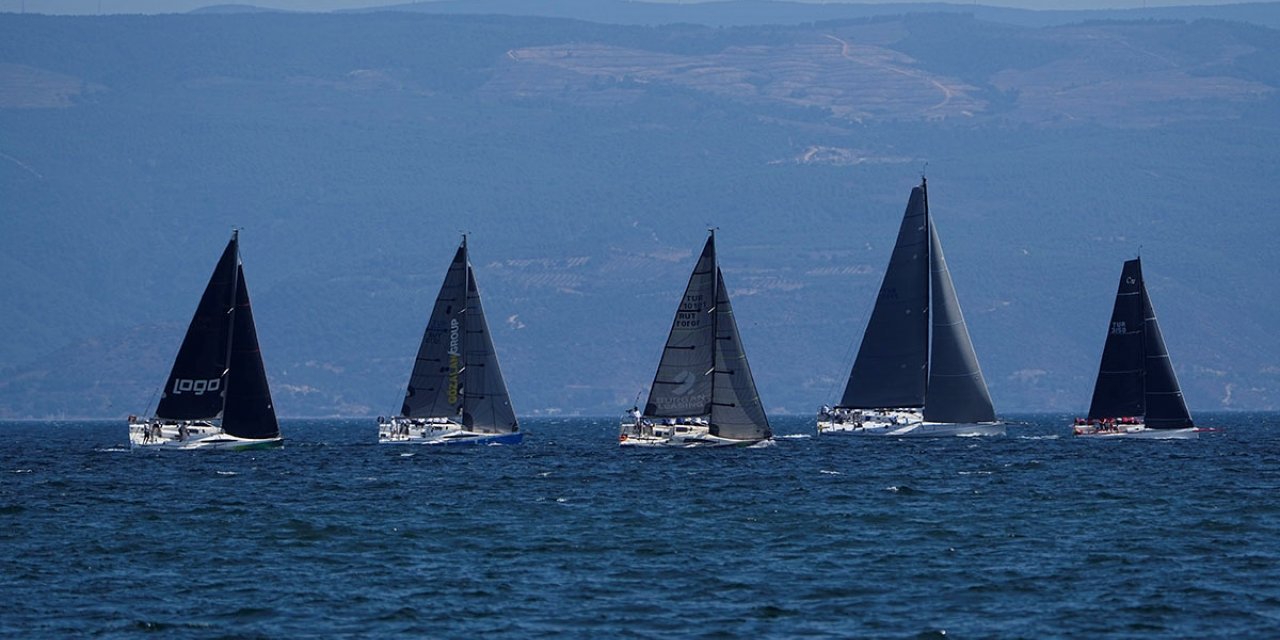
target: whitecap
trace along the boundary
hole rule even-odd
[[[127,448],[117,447],[110,447],[106,448],[99,448],[93,450],[96,452],[128,452],[131,450]]]
[[[991,475],[994,473],[991,471],[960,471],[958,475]]]
[[[400,457],[411,457],[417,454],[413,453],[402,453],[401,452]]]
[[[11,473],[32,473],[32,469],[14,469],[16,470],[11,470]]]
[[[812,434],[789,434],[785,435],[775,436],[776,439],[807,439],[812,438]]]
[[[230,476],[240,475],[238,472],[230,471],[222,471],[220,470],[215,472],[217,475]]]
[[[820,474],[833,475],[843,475],[841,472],[832,470],[820,470]]]

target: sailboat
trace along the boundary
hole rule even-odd
[[[1076,420],[1073,432],[1078,436],[1162,439],[1193,439],[1199,436],[1187,408],[1143,280],[1140,257],[1124,263],[1088,417]]]
[[[445,276],[417,354],[399,416],[379,419],[379,443],[401,444],[466,445],[519,444],[524,439],[512,407],[482,306],[473,268],[468,259],[467,240],[465,234]]]
[[[940,243],[938,232],[929,212],[926,181],[923,177],[920,185],[912,189],[894,249],[841,401],[833,408],[824,406],[817,417],[819,434],[897,436],[945,436],[1004,435],[1005,427],[997,418],[969,336]]]
[[[677,310],[643,411],[634,406],[622,423],[619,438],[621,446],[715,447],[755,445],[772,440],[772,432],[759,397],[740,337],[726,286],[716,258],[714,229],[712,230],[699,257]]]
[[[129,435],[132,448],[192,450],[199,449],[256,449],[282,446],[282,439],[273,406],[257,338],[250,301],[238,248],[238,229],[234,231],[210,278],[174,362],[154,415],[149,418],[129,417]]]

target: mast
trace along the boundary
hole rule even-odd
[[[227,333],[225,366],[222,377],[224,382],[222,393],[222,406],[219,412],[219,416],[225,416],[226,396],[226,388],[230,382],[231,363],[235,332],[235,322],[238,292],[239,288],[239,274],[242,263],[238,248],[238,228],[234,227],[230,243],[234,248],[234,264],[231,279],[232,284],[228,302],[228,324],[231,328]]]

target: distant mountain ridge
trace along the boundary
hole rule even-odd
[[[1255,2],[1219,5],[1161,6],[1115,9],[1031,9],[1000,7],[971,3],[810,3],[767,0],[727,0],[719,2],[665,3],[624,0],[432,0],[347,10],[354,12],[399,11],[447,14],[489,14],[568,18],[612,24],[652,25],[684,23],[723,26],[785,24],[931,13],[956,13],[970,15],[985,21],[1036,27],[1068,24],[1088,21],[1175,20],[1219,19],[1253,23],[1275,28],[1280,26],[1280,2]]]

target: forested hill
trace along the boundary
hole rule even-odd
[[[281,415],[375,414],[396,411],[429,309],[461,232],[465,229],[513,403],[520,415],[618,412],[649,384],[678,299],[709,225],[717,226],[722,265],[762,398],[771,411],[807,412],[839,396],[910,192],[927,162],[933,215],[997,409],[1083,411],[1088,404],[1121,263],[1139,252],[1170,351],[1193,410],[1280,407],[1280,336],[1274,330],[1280,295],[1268,278],[1276,269],[1276,149],[1280,147],[1280,31],[1224,20],[1095,22],[1032,27],[946,13],[745,27],[607,25],[550,18],[382,13],[313,15],[280,13],[78,17],[0,16],[0,418],[123,415],[144,410],[166,373],[202,287],[233,225],[242,226],[242,250],[268,373]]]

